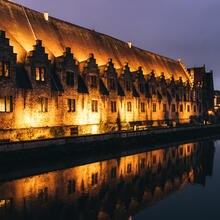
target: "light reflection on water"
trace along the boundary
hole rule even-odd
[[[30,220],[35,219],[98,219],[155,219],[168,216],[166,217],[170,219],[178,219],[179,214],[186,211],[184,207],[196,206],[193,197],[197,192],[200,198],[204,190],[204,186],[209,185],[213,180],[207,178],[207,176],[212,176],[213,169],[214,151],[214,141],[204,141],[206,142],[192,143],[171,147],[164,149],[159,149],[133,155],[88,164],[75,167],[11,181],[0,184],[0,219],[26,219]],[[192,216],[193,208],[190,208],[191,212],[191,216],[187,215],[188,220]],[[183,203],[184,199],[188,199],[189,204]],[[170,218],[176,214],[178,214],[177,218]],[[191,200],[186,196],[191,194]],[[217,180],[219,184],[219,176]]]

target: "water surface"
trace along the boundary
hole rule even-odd
[[[8,181],[2,181],[0,184],[0,219],[26,219],[30,220],[45,219],[113,219],[213,219],[219,219],[220,215],[219,203],[220,169],[220,141],[212,141],[207,141],[190,143],[158,149],[149,150],[145,152],[82,165],[70,168]]]

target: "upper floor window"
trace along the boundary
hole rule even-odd
[[[166,109],[166,104],[163,104],[163,112],[164,112],[168,111]]]
[[[115,90],[115,80],[112,78],[110,78],[109,81],[110,85],[110,89],[113,90]]]
[[[156,103],[153,103],[153,112],[156,112]]]
[[[75,112],[75,99],[68,99],[67,104],[67,111],[70,112]]]
[[[131,90],[131,85],[130,81],[126,80],[126,90],[129,91]]]
[[[132,111],[132,107],[131,102],[127,102],[127,111],[130,112]]]
[[[144,93],[144,84],[143,83],[139,83],[139,91],[142,93]]]
[[[92,174],[92,183],[91,184],[92,186],[98,183],[98,173],[94,173],[96,174]]]
[[[36,81],[43,81],[41,82],[45,81],[45,76],[46,68],[44,67],[36,67]]]
[[[187,105],[187,112],[190,112],[190,105]]]
[[[172,104],[172,112],[175,112],[175,104]]]
[[[145,103],[141,103],[141,112],[145,112]]]
[[[0,62],[0,77],[3,76],[7,78],[10,76],[10,66],[9,62],[1,61]]]
[[[93,75],[90,77],[91,81],[91,88],[97,88],[97,77],[94,75]]]
[[[92,112],[98,112],[98,101],[96,100],[92,100]]]
[[[13,110],[12,96],[7,96],[3,97],[0,97],[0,112],[12,112]]]
[[[111,101],[111,112],[116,112],[116,101]]]
[[[42,97],[40,99],[40,111],[43,112],[48,112],[48,98]]]
[[[183,112],[183,105],[181,103],[180,108],[180,112]]]
[[[66,72],[66,84],[70,86],[74,86],[74,73],[72,72],[68,72],[70,71]]]

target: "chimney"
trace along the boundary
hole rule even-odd
[[[47,12],[45,12],[44,14],[44,18],[47,22],[49,20],[49,16]]]
[[[128,47],[131,48],[132,46],[132,44],[129,40],[128,45]]]

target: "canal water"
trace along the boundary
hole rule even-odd
[[[59,170],[32,176],[19,178],[8,181],[3,179],[0,183],[0,219],[11,219],[15,220],[20,219],[35,220],[52,219],[56,220],[83,219],[89,220],[97,219],[101,220],[118,219],[136,220],[149,219],[220,219],[220,148],[220,141],[208,140],[207,141],[187,143],[154,149],[152,148],[137,154],[123,156],[106,160],[84,164],[63,170]]]

